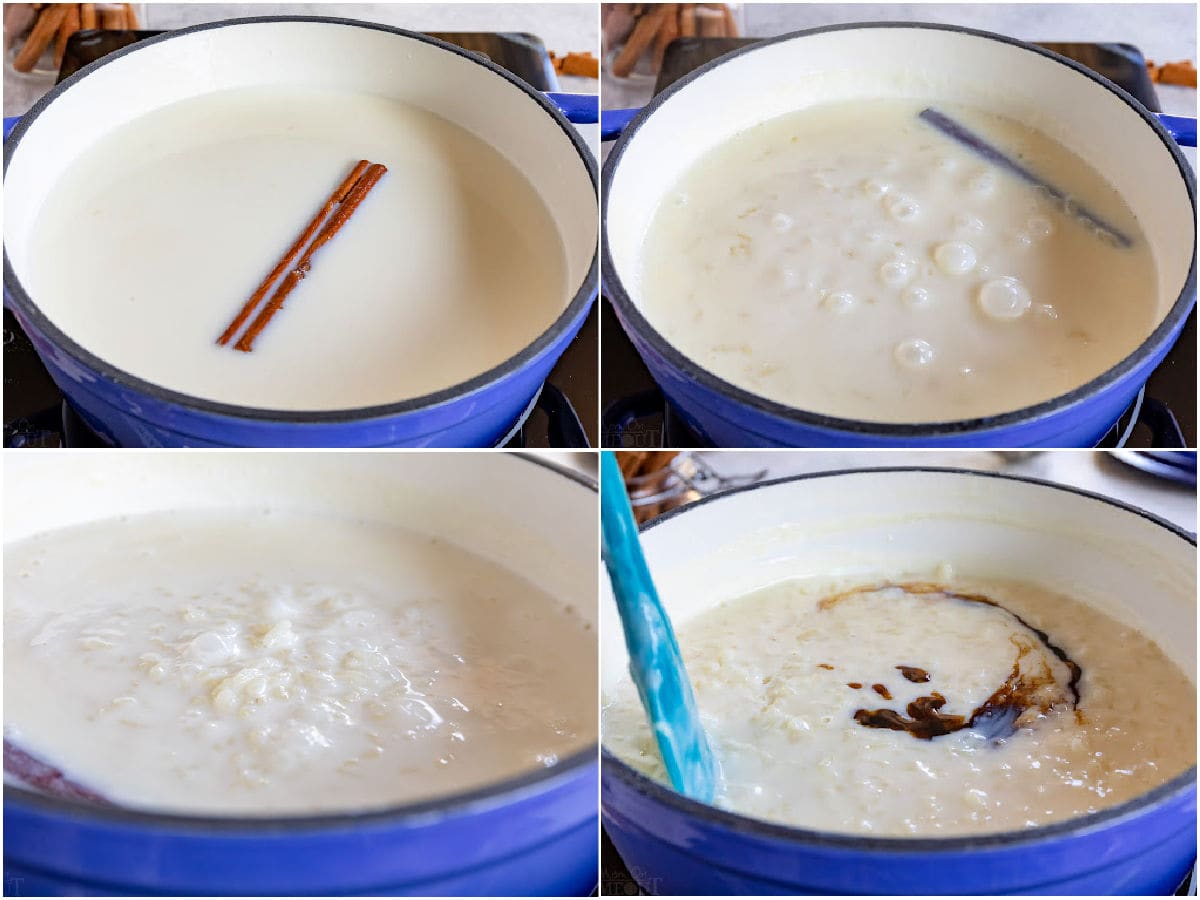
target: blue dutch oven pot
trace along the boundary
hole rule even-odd
[[[597,121],[597,98],[566,94],[544,95],[484,57],[424,35],[353,20],[311,17],[258,17],[197,25],[146,39],[87,66],[51,90],[19,122],[5,123],[4,170],[7,197],[4,266],[5,305],[15,314],[56,384],[90,427],[106,441],[120,446],[354,446],[465,447],[494,445],[513,429],[532,405],[550,370],[579,330],[598,292],[595,238],[596,160],[571,124]],[[210,54],[221,53],[226,67],[238,63],[256,67],[269,79],[272,54],[285,53],[298,28],[320,29],[332,46],[320,59],[333,66],[348,53],[380,56],[381,89],[403,81],[402,65],[441,65],[462,85],[495,79],[504,85],[505,102],[532,123],[525,139],[538,142],[548,155],[540,171],[526,172],[533,181],[561,187],[563,196],[544,195],[564,237],[572,286],[560,315],[527,347],[499,365],[451,388],[386,405],[343,410],[300,412],[243,407],[190,396],[149,383],[92,354],[49,320],[22,283],[20,260],[15,260],[9,246],[15,231],[32,228],[37,202],[12,203],[16,187],[36,169],[42,141],[83,139],[60,111],[76,101],[98,110],[118,101],[101,81],[107,76],[132,82],[169,77],[204,80]],[[236,33],[255,28],[254,41],[238,41]]]
[[[1189,672],[1195,673],[1195,538],[1171,523],[1099,495],[1039,480],[952,469],[880,469],[820,473],[730,490],[667,513],[642,527],[643,546],[669,612],[702,610],[705,597],[724,597],[750,590],[791,574],[836,571],[839,563],[863,566],[864,555],[929,569],[944,560],[969,573],[968,558],[983,566],[1000,559],[1028,579],[1074,579],[1144,616],[1149,635]],[[604,828],[632,875],[647,892],[660,894],[927,895],[1029,894],[1046,895],[1171,895],[1186,878],[1196,857],[1196,766],[1128,802],[1080,818],[1018,831],[942,838],[877,837],[826,832],[766,822],[693,801],[640,773],[603,748],[601,805]],[[626,655],[610,589],[605,584],[601,613],[602,685],[612,685],[625,671]]]
[[[1175,141],[1195,146],[1195,119],[1155,115],[1118,86],[1081,65],[1048,50],[1004,36],[953,26],[910,23],[867,23],[816,28],[765,40],[725,55],[678,80],[643,109],[604,111],[601,124],[602,138],[620,138],[603,165],[601,229],[605,293],[635,347],[672,406],[691,429],[714,446],[765,447],[1075,447],[1094,446],[1115,423],[1177,339],[1196,298],[1195,247],[1195,177]],[[815,101],[805,94],[804,79],[850,68],[875,80],[865,89],[883,93],[888,80],[909,69],[948,85],[974,85],[981,92],[1003,85],[1005,99],[1019,98],[1040,116],[1068,125],[1079,149],[1104,146],[1102,172],[1132,205],[1157,253],[1160,288],[1158,324],[1134,352],[1107,371],[1075,390],[1023,409],[976,419],[919,424],[899,424],[852,420],[791,407],[751,393],[716,376],[671,344],[646,318],[632,289],[641,239],[663,192],[680,176],[687,156],[758,122]],[[1156,195],[1153,203],[1139,199],[1143,192]]]
[[[144,895],[256,895],[585,896],[596,881],[598,775],[595,748],[561,762],[556,769],[448,801],[371,814],[272,820],[198,818],[93,809],[12,787],[5,787],[5,892],[10,896]]]
[[[4,792],[4,885],[7,896],[140,895],[261,895],[586,896],[598,883],[598,755],[595,743],[546,768],[446,798],[361,813],[260,818],[170,815],[97,806],[45,795],[6,781]],[[505,552],[505,527],[533,503],[546,515],[541,521],[517,523],[530,531],[526,550],[505,556],[514,571],[538,581],[540,561],[555,552],[565,574],[550,577],[573,579],[594,565],[596,482],[539,458],[514,454],[262,454],[221,454],[219,458],[132,451],[100,455],[17,454],[7,466],[6,528],[9,538],[121,513],[225,504],[231,495],[253,508],[298,506],[405,523],[425,501],[408,493],[416,485],[437,509],[454,511],[495,536],[474,539],[485,554]],[[312,486],[299,494],[296,484]]]

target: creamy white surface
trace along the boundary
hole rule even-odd
[[[137,807],[198,812],[256,814],[370,809],[442,796],[550,766],[596,739],[596,636],[584,615],[548,596],[527,581],[452,544],[391,526],[288,513],[214,511],[148,514],[38,534],[5,547],[5,737],[116,803]]]
[[[563,240],[542,200],[522,174],[490,146],[454,124],[415,107],[370,94],[279,88],[236,89],[181,101],[116,129],[85,152],[50,193],[36,223],[27,288],[41,308],[63,331],[97,356],[143,379],[193,395],[236,404],[298,410],[345,408],[394,402],[452,386],[481,373],[520,351],[548,327],[568,302]],[[317,254],[311,271],[247,354],[216,346],[216,339],[356,162],[363,157],[390,169],[336,237]]]
[[[1028,640],[1028,630],[1005,613],[981,605],[911,597],[893,590],[852,598],[821,609],[820,600],[853,585],[792,579],[724,602],[680,624],[678,638],[722,773],[716,804],[758,818],[846,833],[927,836],[1004,831],[1070,818],[1125,801],[1174,777],[1195,762],[1195,685],[1145,636],[1074,600],[1017,582],[953,582],[957,589],[984,593],[1047,634],[1081,666],[1079,715],[1066,703],[1022,720],[1024,727],[998,745],[967,729],[922,741],[905,732],[866,728],[853,720],[857,709],[891,708],[901,712],[912,699],[936,690],[948,699],[943,712],[968,716],[1010,675],[1016,641]],[[666,776],[631,683],[626,677],[605,699],[603,733],[606,746],[633,766],[663,781]],[[928,684],[910,683],[895,667],[900,665],[920,667],[931,675]],[[1058,659],[1046,658],[1059,684],[1068,676]],[[882,683],[894,697],[887,701],[871,689]]]
[[[705,156],[668,190],[646,237],[635,292],[645,316],[680,350],[720,377],[755,393],[801,409],[869,421],[930,422],[1001,413],[1051,398],[1087,382],[1126,356],[1148,335],[1158,317],[1155,263],[1134,215],[1102,177],[1052,140],[1011,121],[950,105],[945,110],[1130,237],[1134,246],[1115,248],[1031,186],[1000,170],[916,118],[924,104],[899,99],[817,106],[751,128]]]

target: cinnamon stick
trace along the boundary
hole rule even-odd
[[[250,352],[255,340],[284,303],[288,295],[307,276],[312,264],[312,259],[316,252],[336,235],[354,213],[363,200],[387,171],[386,165],[372,164],[354,185],[343,201],[292,270],[284,279],[269,302],[235,345],[235,349],[244,352]]]
[[[79,5],[70,3],[67,7],[67,13],[57,33],[54,57],[55,68],[61,68],[68,40],[72,34],[80,29],[81,18]]]
[[[267,294],[271,287],[293,263],[313,237],[335,207],[343,201],[359,181],[370,165],[369,161],[360,159],[351,172],[327,199],[319,212],[308,224],[271,272],[257,288],[218,340],[218,345],[226,345],[243,326]]]
[[[672,5],[661,24],[655,40],[652,59],[652,67],[655,72],[660,71],[667,46],[679,35],[678,15],[676,10]]]
[[[1162,65],[1157,65],[1151,61],[1147,61],[1146,65],[1153,82],[1194,88],[1197,87],[1197,70],[1193,63],[1187,60],[1178,62],[1169,62]]]
[[[551,59],[557,72],[564,75],[599,79],[599,60],[590,52],[570,52],[560,58],[551,52]]]
[[[68,6],[64,4],[51,4],[41,11],[28,38],[13,62],[13,67],[17,72],[30,72],[59,30],[68,12]]]
[[[667,14],[674,12],[672,4],[663,4],[650,11],[644,13],[639,19],[621,51],[613,62],[612,71],[616,77],[627,78],[653,41]]]
[[[699,34],[704,37],[723,37],[725,32],[724,13],[707,7],[702,7],[696,10]]]
[[[739,30],[734,19],[732,10],[728,4],[723,4],[722,7],[725,37],[739,37]]]
[[[679,33],[681,37],[694,37],[697,32],[695,5],[690,3],[686,3],[681,5],[679,12]]]
[[[125,14],[123,6],[119,4],[105,4],[100,6],[99,11],[101,28],[108,30],[124,30],[125,26]]]
[[[137,15],[132,3],[124,3],[123,8],[125,23],[125,28],[131,30],[137,30],[139,26]]]
[[[90,4],[86,3],[80,5],[81,25],[81,29],[85,30],[96,29],[98,26],[98,18],[95,4]]]

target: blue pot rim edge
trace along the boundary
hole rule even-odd
[[[512,357],[470,379],[438,391],[393,403],[347,409],[304,411],[258,408],[214,401],[159,386],[127,372],[93,354],[59,329],[40,309],[25,290],[11,265],[6,244],[3,249],[3,282],[19,311],[78,363],[111,382],[162,402],[206,414],[259,422],[317,425],[352,423],[392,417],[435,407],[475,394],[505,379],[542,354],[580,317],[584,315],[598,293],[599,259],[595,252],[577,291],[562,312],[538,337]],[[544,110],[567,136],[584,166],[595,190],[598,185],[597,162],[576,130],[544,94],[485,57],[428,35],[386,25],[347,18],[319,16],[254,16],[220,20],[164,32],[123,47],[85,66],[42,96],[21,118],[4,144],[3,163],[4,176],[24,134],[44,110],[66,90],[107,64],[152,45],[194,33],[247,24],[308,23],[345,26],[383,32],[434,46],[481,66],[523,92]]]
[[[632,768],[603,746],[603,732],[601,736],[602,780],[610,777],[678,813],[693,816],[746,836],[794,842],[834,849],[906,854],[953,853],[981,850],[997,850],[1040,843],[1064,836],[1075,837],[1120,824],[1163,801],[1196,789],[1197,769],[1195,764],[1174,778],[1125,802],[1081,817],[1022,830],[938,838],[873,837],[803,828],[767,821],[705,804],[687,797]],[[1196,548],[1196,537],[1175,524],[1151,512],[1104,495],[1065,484],[1027,476],[950,467],[898,466],[844,469],[804,473],[731,488],[665,512],[639,527],[639,534],[704,505],[739,494],[798,482],[834,477],[880,473],[928,473],[996,479],[1049,488],[1102,503],[1144,519],[1164,529]]]
[[[1137,99],[1106,78],[1067,57],[1017,38],[962,26],[937,23],[881,21],[821,26],[767,38],[730,52],[695,69],[652,98],[624,130],[604,163],[601,179],[601,249],[604,278],[603,292],[626,323],[673,367],[708,390],[773,418],[829,431],[890,438],[927,438],[982,433],[1022,424],[1081,405],[1096,394],[1115,385],[1166,343],[1171,332],[1183,324],[1196,299],[1196,252],[1195,245],[1186,279],[1177,299],[1158,326],[1134,351],[1114,366],[1079,387],[1051,399],[1013,411],[970,419],[914,424],[856,420],[807,411],[774,401],[736,386],[704,368],[675,347],[654,328],[630,298],[612,260],[608,240],[608,198],[617,167],[630,141],[648,118],[673,95],[712,70],[733,59],[771,45],[827,32],[880,29],[920,29],[961,33],[1018,47],[1063,65],[1088,78],[1119,97],[1156,133],[1177,165],[1196,218],[1196,180],[1181,151],[1158,120]]]
[[[62,815],[98,826],[146,827],[189,835],[224,835],[232,838],[295,837],[298,833],[335,832],[373,827],[424,827],[452,817],[485,812],[551,790],[575,778],[598,763],[598,740],[549,768],[536,769],[503,781],[449,796],[411,804],[357,813],[267,817],[196,816],[100,806],[50,796],[9,783],[4,784],[4,812],[7,817],[10,802],[36,815]],[[532,452],[509,452],[508,456],[539,466],[598,495],[596,479]]]

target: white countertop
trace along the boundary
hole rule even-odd
[[[1069,485],[1111,497],[1160,516],[1193,533],[1197,530],[1197,499],[1195,489],[1151,476],[1121,462],[1108,453],[1085,450],[1031,452],[922,450],[918,451],[708,451],[696,454],[720,475],[730,477],[765,470],[767,479],[818,471],[891,466],[946,466],[1024,475]]]

